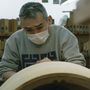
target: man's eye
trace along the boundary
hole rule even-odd
[[[42,29],[43,27],[44,26],[41,26],[37,27],[37,29]]]
[[[32,29],[28,29],[26,28],[24,29],[28,32],[32,32]]]

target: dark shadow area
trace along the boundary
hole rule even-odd
[[[90,90],[88,89],[87,89],[81,86],[77,85],[64,82],[65,81],[59,82],[56,81],[50,84],[47,84],[39,86],[33,89],[34,90]]]

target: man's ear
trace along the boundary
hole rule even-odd
[[[53,22],[52,16],[50,14],[48,17],[48,22],[50,26]]]

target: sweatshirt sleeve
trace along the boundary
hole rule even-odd
[[[6,40],[4,51],[0,64],[0,77],[2,77],[2,74],[5,72],[13,70],[13,71],[17,71],[18,70],[19,60],[19,56],[17,47],[15,39],[10,37],[10,38]]]
[[[64,57],[66,62],[70,62],[84,66],[86,66],[86,62],[84,57],[80,52],[79,48],[78,41],[75,35],[72,35],[74,34],[69,31],[69,29],[68,31],[65,27],[64,30],[62,30],[61,40],[62,38],[61,42],[62,54]]]

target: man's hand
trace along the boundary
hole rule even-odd
[[[13,71],[7,71],[9,72],[5,72],[2,76],[4,81],[5,81],[17,72]]]
[[[45,58],[36,62],[37,63],[47,62],[51,62],[51,60],[47,58]]]

